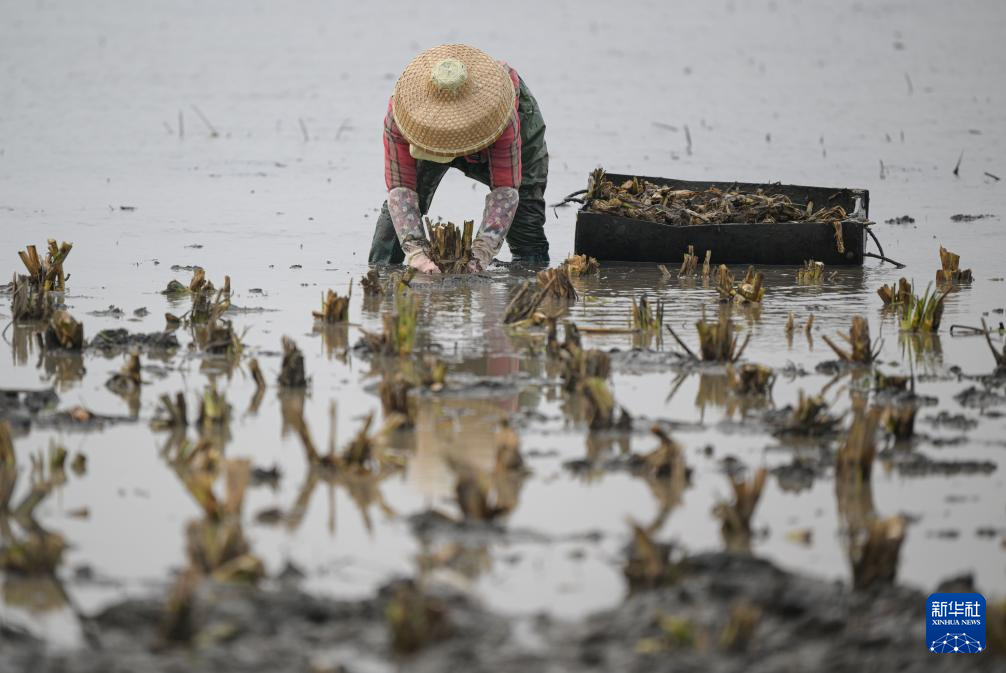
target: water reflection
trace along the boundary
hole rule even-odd
[[[314,329],[314,334],[320,334],[321,338],[322,352],[326,359],[330,361],[334,359],[345,364],[348,360],[349,350],[349,324],[329,324],[316,322]]]
[[[24,366],[30,364],[30,359],[36,351],[43,352],[42,335],[42,324],[15,323],[11,327],[11,351],[14,366]]]
[[[14,499],[19,473],[16,457],[0,455],[0,570],[3,574],[1,602],[8,607],[22,609],[35,617],[64,613],[92,644],[96,644],[96,636],[65,588],[59,576],[67,544],[62,535],[43,526],[35,516],[39,508],[53,492],[67,482],[67,476],[64,470],[65,450],[55,445],[50,447],[49,454],[33,456],[30,480],[27,491],[15,506]]]

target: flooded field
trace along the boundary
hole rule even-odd
[[[63,302],[90,341],[103,330],[161,334],[167,313],[183,316],[193,299],[162,293],[172,279],[188,286],[196,266],[219,288],[230,277],[230,319],[241,343],[240,354],[209,354],[200,331],[177,325],[175,347],[140,346],[140,385],[122,395],[105,384],[126,362],[130,348],[89,346],[77,355],[44,349],[38,324],[10,324],[0,346],[0,418],[10,421],[19,475],[9,502],[18,504],[32,491],[32,457],[66,448],[66,476],[34,511],[34,523],[66,541],[50,583],[0,571],[0,633],[28,631],[56,655],[100,639],[90,618],[134,601],[162,603],[190,562],[189,535],[207,514],[172,457],[199,442],[199,429],[157,430],[164,395],[182,394],[191,420],[211,389],[230,404],[229,421],[213,429],[221,460],[246,459],[255,470],[238,517],[247,554],[262,561],[264,592],[292,587],[321,601],[369,601],[392,579],[408,577],[464,595],[484,654],[495,638],[547,660],[550,645],[585,636],[599,613],[629,623],[625,560],[634,522],[681,554],[705,559],[737,543],[723,534],[718,505],[735,501],[731,477],[747,480],[768,469],[744,547],[830,601],[853,601],[849,534],[864,522],[902,515],[906,523],[891,604],[910,605],[948,579],[968,574],[990,603],[1006,599],[1006,383],[983,336],[950,326],[990,324],[994,347],[1003,352],[1006,144],[1002,3],[642,2],[620,15],[601,3],[517,3],[520,35],[491,12],[461,3],[403,5],[388,28],[388,10],[377,6],[202,4],[0,2],[0,281],[26,271],[16,252],[51,239],[73,242]],[[723,307],[710,280],[664,275],[655,265],[602,264],[600,273],[573,279],[579,297],[562,318],[580,326],[583,347],[610,353],[610,391],[633,420],[619,429],[590,430],[580,397],[565,391],[559,363],[547,352],[545,328],[503,325],[509,295],[534,272],[500,264],[470,279],[416,277],[409,291],[418,304],[416,354],[400,361],[354,348],[365,332],[380,332],[395,293],[365,298],[359,282],[382,199],[381,122],[394,79],[416,51],[449,40],[471,43],[512,64],[533,89],[548,125],[550,204],[585,186],[589,170],[701,180],[768,181],[870,189],[870,218],[887,254],[907,266],[827,267],[820,282],[799,283],[795,267],[765,268],[762,305]],[[429,354],[446,364],[446,384],[410,391],[413,420],[375,440],[387,463],[363,477],[311,467],[300,418],[320,451],[348,446],[371,413],[374,432],[387,420],[379,390],[384,372],[419,368]],[[664,304],[664,323],[697,352],[696,319],[727,314],[747,344],[741,361],[774,368],[772,393],[758,398],[731,392],[726,365],[689,362],[675,339],[628,333],[631,306],[641,295]],[[897,441],[880,429],[872,475],[853,495],[835,480],[836,455],[852,424],[856,401],[918,407],[913,438]],[[906,334],[875,292],[905,276],[921,291],[935,278],[941,244],[959,255],[975,279],[948,295],[937,334]],[[491,485],[505,512],[491,524],[466,522],[457,494],[458,475],[494,475],[505,420],[517,435],[526,471]],[[332,642],[309,645],[313,670],[387,670],[384,636],[368,635],[373,651]],[[847,332],[854,316],[864,316],[880,350],[870,368],[839,368],[824,338]],[[810,438],[780,434],[779,425],[802,395],[821,395],[839,421],[834,432]],[[430,213],[457,222],[481,213],[485,188],[449,173]],[[631,459],[660,447],[654,423],[679,444],[688,479],[659,478],[630,468]],[[572,252],[575,208],[557,207],[547,221],[553,267]],[[890,647],[922,648],[922,607],[887,621]],[[318,326],[312,316],[328,288],[345,295],[352,280],[348,325]],[[298,390],[279,385],[285,336],[301,349],[309,384]],[[726,570],[710,561],[701,572],[759,580],[769,569],[743,557]],[[914,396],[878,392],[874,373],[914,377]],[[624,658],[578,659],[578,665],[616,668],[646,637],[626,626]],[[254,357],[267,383],[260,395],[249,364]],[[11,323],[12,305],[3,296],[0,320]],[[225,465],[215,489],[223,499]]]

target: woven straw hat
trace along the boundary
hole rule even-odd
[[[427,49],[412,60],[396,83],[392,104],[394,119],[405,138],[419,151],[414,153],[447,159],[474,153],[491,145],[504,131],[513,114],[516,93],[508,71],[481,50],[461,44],[448,44]]]

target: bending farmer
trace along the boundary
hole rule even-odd
[[[471,272],[487,268],[507,239],[514,261],[535,264],[548,263],[548,243],[544,233],[545,209],[544,195],[548,168],[548,155],[544,137],[545,125],[534,98],[514,69],[495,61],[478,49],[457,44],[438,46],[420,53],[407,67],[398,80],[386,114],[384,128],[385,177],[388,194],[376,226],[369,257],[369,263],[407,263],[421,272],[439,272],[429,256],[429,245],[421,221],[445,172],[453,166],[469,177],[489,186],[482,223],[472,244]]]

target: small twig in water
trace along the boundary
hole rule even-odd
[[[883,161],[882,158],[879,162],[880,166],[880,179],[883,180],[886,178],[885,166]]]
[[[906,265],[889,258],[885,256],[869,252],[864,252],[864,257],[876,258],[882,261],[890,263],[898,268],[905,268]]]
[[[956,163],[953,173],[954,176],[959,177],[959,170],[962,160],[964,154],[964,150],[962,150]]]
[[[207,127],[210,132],[210,136],[214,138],[219,137],[219,133],[217,131],[208,119],[196,105],[191,105],[193,110],[201,120]]]
[[[998,176],[993,174],[985,170],[984,175],[986,176],[993,179],[998,182],[1002,179]]]
[[[571,203],[577,203],[581,204],[586,203],[584,199],[575,198],[578,196],[584,194],[589,190],[586,189],[580,189],[566,196],[559,202],[550,205],[551,208],[564,207]]]
[[[305,123],[303,118],[298,118],[298,122],[302,133],[304,142],[309,142],[309,134]]]
[[[698,360],[698,359],[688,346],[682,341],[674,331],[670,325],[665,325],[666,328],[679,345],[684,349],[688,356],[694,360]]]
[[[653,121],[652,124],[654,127],[673,132],[677,132],[679,130],[678,127],[663,122],[657,121]]]
[[[959,333],[964,333],[961,335],[974,336],[983,336],[987,332],[983,329],[971,326],[959,324],[954,324],[950,326],[949,332],[951,336],[955,336],[955,331]]]
[[[914,88],[911,78],[907,72],[904,75],[907,84],[908,90],[908,94],[913,96]]]
[[[184,139],[184,125],[183,112],[180,108],[178,114],[178,131],[179,139]]]
[[[690,131],[687,124],[683,126],[686,140],[686,154],[690,156],[692,153],[692,141]]]
[[[905,265],[886,257],[880,241],[869,227],[865,227],[865,230],[872,239],[878,248],[879,254],[879,259],[890,262],[899,268],[904,268]],[[865,256],[875,256],[868,253],[864,253]]]

